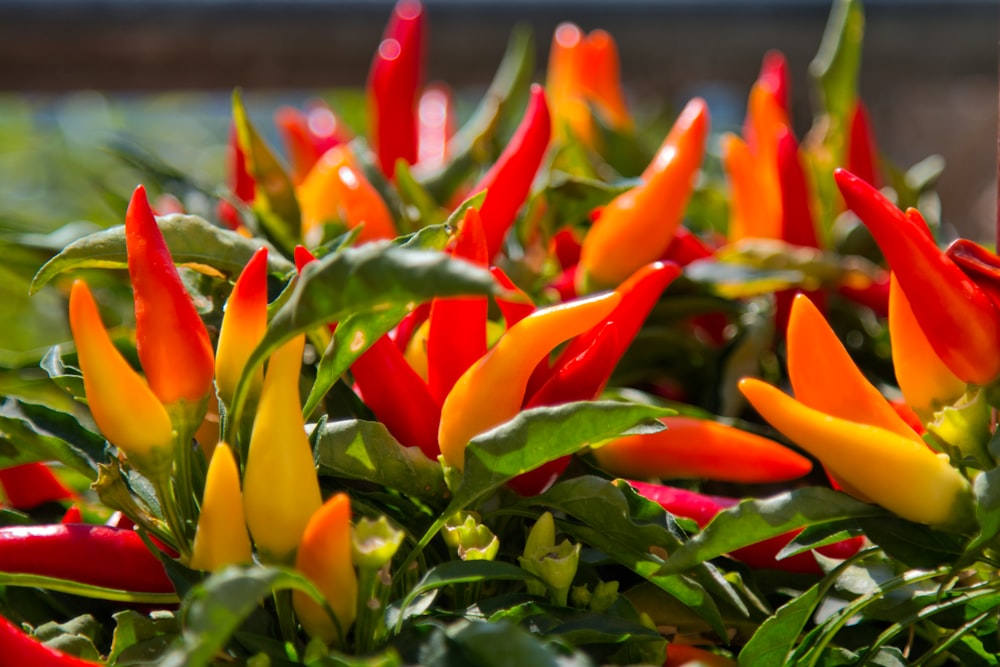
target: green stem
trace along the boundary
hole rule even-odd
[[[160,475],[152,481],[155,492],[159,500],[162,511],[167,524],[172,534],[181,559],[185,563],[189,561],[191,556],[191,546],[186,533],[183,521],[177,510],[177,504],[172,481],[170,474]]]
[[[390,587],[382,580],[389,577],[388,565],[380,569],[365,567],[359,568],[357,618],[355,622],[355,646],[358,654],[365,654],[374,650],[380,645],[386,633],[384,618]]]

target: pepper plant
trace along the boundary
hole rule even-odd
[[[326,101],[277,113],[278,150],[251,120],[239,90],[233,96],[226,184],[201,184],[133,151],[137,182],[117,226],[79,236],[44,259],[30,289],[62,299],[73,336],[30,364],[45,376],[7,393],[0,408],[0,617],[0,665],[536,665],[1000,665],[998,366],[1000,257],[967,239],[942,248],[938,220],[915,207],[933,199],[933,182],[905,178],[879,151],[857,90],[864,19],[858,0],[836,0],[811,72],[817,107],[808,133],[793,128],[788,64],[778,51],[765,53],[740,132],[713,130],[710,105],[698,97],[657,124],[632,113],[613,35],[564,23],[555,30],[545,72],[537,73],[531,32],[516,30],[490,87],[472,112],[460,117],[450,88],[423,80],[428,11],[416,0],[399,0],[373,58],[364,97],[364,127],[352,133],[337,119],[349,111]]]

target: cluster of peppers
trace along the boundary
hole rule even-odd
[[[722,165],[731,190],[727,238],[700,238],[681,224],[706,153],[709,107],[697,97],[684,108],[635,184],[591,212],[586,234],[566,227],[552,237],[549,249],[559,272],[537,304],[505,272],[512,232],[554,147],[574,140],[599,153],[607,130],[626,134],[635,130],[619,79],[616,45],[608,34],[563,23],[555,32],[545,85],[533,84],[521,123],[486,173],[450,194],[477,203],[466,208],[444,252],[490,270],[511,298],[479,296],[436,298],[415,308],[388,333],[367,345],[350,367],[349,386],[396,440],[460,475],[468,442],[529,408],[597,399],[654,306],[688,263],[712,258],[747,239],[769,239],[818,251],[825,246],[804,154],[789,125],[787,62],[770,52],[751,93],[743,133],[722,138]],[[141,376],[112,344],[86,282],[77,279],[70,292],[70,320],[90,412],[101,433],[154,488],[163,518],[144,512],[117,526],[88,526],[72,516],[56,527],[0,530],[0,570],[63,577],[102,587],[167,595],[174,589],[159,558],[209,572],[255,561],[292,566],[313,582],[325,603],[298,591],[292,598],[295,615],[305,633],[327,645],[341,645],[378,586],[377,573],[391,561],[403,535],[384,522],[353,521],[347,494],[322,497],[298,392],[305,336],[287,342],[251,374],[241,424],[228,421],[237,387],[268,327],[268,247],[261,247],[235,281],[214,343],[181,279],[141,186],[132,196],[125,220],[129,273],[135,297],[136,344]],[[890,268],[865,285],[837,285],[838,291],[887,316],[901,401],[890,401],[860,371],[823,317],[824,287],[776,294],[792,397],[757,378],[742,378],[738,388],[761,417],[810,456],[723,421],[686,416],[664,417],[665,431],[620,438],[592,449],[592,462],[670,512],[703,526],[740,500],[644,480],[711,480],[748,485],[800,480],[819,460],[833,487],[915,522],[963,533],[976,527],[968,472],[994,467],[984,440],[967,435],[993,426],[954,420],[988,419],[1000,366],[994,351],[1000,328],[999,257],[965,240],[941,251],[917,210],[902,211],[878,189],[879,173],[864,107],[858,102],[850,113],[842,164],[832,175],[843,202],[870,230]],[[283,109],[277,118],[292,166],[287,173],[258,138],[237,106],[231,154],[231,195],[219,208],[218,221],[245,234],[263,232],[303,270],[334,228],[351,230],[353,243],[397,238],[404,229],[383,193],[410,172],[442,170],[455,153],[453,102],[446,86],[423,86],[424,9],[417,0],[400,0],[372,63],[367,89],[370,153],[360,154],[330,108]],[[41,463],[0,471],[8,503],[20,508],[73,497]],[[794,535],[785,535],[730,554],[749,566],[823,574],[811,553],[774,558]],[[526,497],[543,492],[568,468],[566,457],[513,479],[509,486]],[[539,519],[525,552],[526,568],[537,542],[565,557],[551,527]],[[48,655],[2,622],[0,646]],[[857,537],[820,548],[827,557],[847,558],[862,546]],[[65,548],[88,554],[77,572],[54,563]],[[92,567],[100,561],[117,563],[112,573]],[[143,537],[163,552],[155,557]],[[670,656],[687,655],[680,643]]]

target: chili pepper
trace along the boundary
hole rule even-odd
[[[402,159],[408,164],[414,164],[418,158],[417,113],[418,92],[423,81],[423,65],[426,24],[423,6],[418,0],[400,0],[395,6],[370,68],[366,88],[369,126],[369,137],[383,175],[390,180],[394,177],[396,160]]]
[[[403,318],[390,334],[394,342],[400,350],[405,352],[416,333],[427,320],[429,316],[431,302],[424,302],[408,313]]]
[[[867,110],[862,100],[857,99],[852,107],[848,121],[848,128],[845,164],[846,169],[877,189],[881,187],[878,164],[878,154]]]
[[[669,479],[698,478],[747,483],[759,483],[783,481],[800,478],[812,469],[809,459],[767,438],[715,421],[682,416],[661,417],[666,429],[657,433],[623,436],[593,450],[594,457],[603,469],[615,476]]]
[[[666,660],[663,667],[736,667],[738,663],[734,660],[708,650],[694,646],[675,642],[668,643]]]
[[[69,304],[69,318],[90,411],[103,436],[121,450],[138,469],[155,477],[170,469],[173,449],[173,429],[170,418],[165,408],[146,382],[130,365],[114,345],[103,326],[95,303],[87,285],[81,280],[76,280],[72,286]]]
[[[889,271],[879,270],[869,284],[860,287],[843,283],[837,285],[837,292],[841,295],[860,305],[871,309],[878,318],[888,318],[889,310]]]
[[[585,45],[581,83],[584,96],[595,109],[608,126],[619,131],[630,131],[633,125],[633,121],[627,105],[621,79],[619,52],[614,38],[605,30],[599,29],[590,32],[584,41]]]
[[[780,197],[776,174],[772,179],[769,167],[759,164],[748,144],[742,138],[727,132],[721,139],[722,164],[729,184],[730,194],[730,212],[727,236],[728,242],[733,243],[745,238],[780,238]]]
[[[438,437],[441,452],[448,464],[463,469],[465,447],[474,436],[515,416],[520,409],[529,377],[536,366],[556,345],[590,328],[607,317],[621,299],[619,293],[611,293],[537,310],[506,331],[492,348],[460,377],[444,401]]]
[[[136,592],[157,593],[172,593],[174,588],[160,561],[147,547],[138,533],[130,529],[77,523],[44,525],[15,525],[0,527],[0,571],[21,574],[29,574],[66,579],[90,585]]]
[[[350,140],[350,134],[329,107],[324,102],[316,102],[304,112],[289,106],[280,107],[275,114],[275,124],[286,147],[292,168],[292,180],[295,185],[300,185],[311,169],[330,148]]]
[[[996,307],[1000,310],[1000,258],[994,253],[968,239],[959,238],[953,241],[945,250],[947,256],[988,295]]]
[[[556,259],[560,266],[564,270],[577,265],[580,259],[581,243],[577,236],[571,227],[563,227],[556,232],[552,237],[550,241],[550,254]]]
[[[66,511],[60,521],[63,524],[68,524],[83,523],[82,513],[79,506],[73,503]]]
[[[472,189],[472,195],[486,191],[485,199],[479,209],[486,240],[487,255],[490,260],[499,252],[505,237],[515,220],[517,212],[525,201],[548,148],[551,137],[551,121],[544,89],[535,83],[530,90],[530,95],[524,116],[510,140],[494,164]]]
[[[392,216],[382,197],[366,177],[346,145],[337,145],[326,152],[314,166],[297,190],[297,194],[302,214],[302,234],[307,243],[316,244],[322,239],[322,227],[326,222],[341,221],[350,229],[361,226],[358,242],[395,238],[397,231]]]
[[[948,462],[947,456],[933,453],[926,445],[879,427],[838,418],[808,407],[772,386],[753,378],[742,378],[738,388],[764,419],[787,437],[820,460],[832,473],[871,500],[905,519],[944,528],[967,529],[972,521],[971,494],[968,481]]]
[[[0,469],[0,482],[7,504],[14,509],[29,510],[45,503],[72,500],[77,496],[72,490],[66,487],[46,464],[39,462],[33,462]]]
[[[215,448],[208,468],[190,565],[192,569],[214,572],[228,565],[247,563],[252,561],[252,549],[242,504],[239,473],[232,451],[226,443],[219,443]]]
[[[46,645],[26,634],[10,620],[0,615],[0,667],[93,667],[104,664],[87,660],[68,654]]]
[[[235,125],[230,129],[229,143],[227,149],[227,173],[231,192],[239,201],[249,204],[253,202],[255,196],[256,184],[248,169],[245,153],[239,142],[238,135]],[[218,202],[217,215],[222,222],[232,229],[236,230],[243,227],[241,216],[234,206],[228,201],[223,199]]]
[[[715,250],[704,241],[681,224],[677,229],[675,235],[660,261],[673,262],[682,268],[695,261],[711,257],[715,254]]]
[[[183,285],[163,236],[150,209],[144,188],[140,184],[134,192],[125,218],[125,232],[130,280],[134,291],[137,353],[151,389],[171,414],[195,429],[204,415],[206,399],[211,391],[214,373],[214,353],[206,329]]]
[[[935,351],[953,373],[965,382],[982,385],[988,384],[1000,375],[1000,355],[995,355],[996,343],[1000,334],[1000,313],[991,300],[930,238],[920,215],[914,209],[906,215],[877,190],[850,172],[837,168],[834,177],[848,207],[858,215],[871,232],[897,278],[901,289],[908,297],[918,323]]]
[[[427,384],[431,394],[438,406],[442,403],[456,381],[474,362],[485,354],[487,348],[486,333],[489,303],[485,296],[460,298],[436,298],[432,299],[427,332]],[[484,229],[477,209],[469,207],[460,225],[453,244],[448,250],[451,255],[485,267],[489,259]]]
[[[490,271],[500,285],[506,289],[519,295],[520,300],[510,300],[502,298],[497,298],[497,305],[503,316],[507,328],[511,327],[535,311],[536,307],[529,296],[510,279],[508,275],[499,267],[491,266]]]
[[[777,50],[769,50],[764,55],[760,72],[757,81],[760,82],[762,88],[768,91],[786,117],[790,115],[791,102],[790,93],[790,78],[788,62],[783,53]]]
[[[239,276],[227,301],[219,333],[215,366],[215,379],[218,393],[224,404],[230,405],[237,384],[251,353],[262,339],[267,326],[267,247],[261,247],[253,255]],[[256,395],[263,380],[263,369],[258,369],[253,383]]]
[[[448,143],[455,131],[455,115],[453,97],[449,88],[442,84],[431,84],[421,93],[418,104],[418,163],[422,169],[434,170],[443,167],[449,157]]]
[[[777,158],[779,185],[781,200],[781,239],[790,244],[815,248],[820,247],[811,207],[811,198],[800,154],[798,143],[790,130],[786,127],[777,137]]]
[[[891,278],[888,321],[892,357],[896,380],[907,404],[916,412],[922,422],[930,420],[934,412],[947,405],[953,404],[966,391],[966,384],[952,373],[934,350],[919,324],[907,298],[893,273]]]
[[[272,354],[266,371],[250,440],[243,478],[243,501],[247,524],[259,554],[265,562],[288,563],[301,538],[309,518],[322,502],[312,451],[301,412],[299,385],[300,366],[305,342],[304,335],[300,335],[285,344]]]
[[[667,249],[676,232],[694,185],[694,177],[701,165],[708,128],[708,108],[703,100],[696,98],[690,102],[675,122],[671,134],[675,136],[675,141],[666,141],[644,174],[646,182],[619,195],[605,207],[583,241],[577,279],[578,291],[583,294],[595,287],[618,285],[640,267],[661,257]]]
[[[295,568],[310,579],[324,596],[334,615],[336,622],[332,620],[326,610],[301,591],[294,591],[292,596],[294,609],[302,626],[311,637],[317,637],[327,644],[342,644],[346,634],[354,622],[357,610],[358,582],[352,561],[351,518],[350,498],[344,493],[337,493],[329,498],[310,518],[298,549]]]

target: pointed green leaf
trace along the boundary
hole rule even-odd
[[[61,592],[92,599],[139,604],[163,605],[176,604],[179,597],[173,593],[160,593],[138,592],[87,584],[72,580],[35,574],[0,572],[0,586],[12,586],[29,587]]]
[[[824,109],[834,118],[839,128],[843,131],[844,121],[857,94],[857,83],[861,60],[861,51],[865,22],[861,0],[836,0],[832,6],[820,47],[809,67],[810,73]]]
[[[764,622],[754,634],[738,656],[738,664],[742,667],[784,667],[788,664],[786,660],[794,647],[802,631],[822,599],[826,589],[817,583],[803,593],[798,595],[777,610],[774,615]]]
[[[164,611],[154,612],[148,616],[141,614],[134,610],[126,610],[113,615],[115,626],[108,662],[117,666],[140,665],[157,662],[179,633],[179,625],[173,613]]]
[[[93,480],[97,479],[97,468],[100,463],[110,460],[111,454],[103,438],[84,429],[73,416],[41,406],[10,400],[0,408],[0,468],[37,461],[57,461]]]

